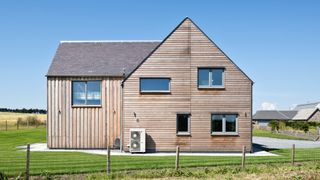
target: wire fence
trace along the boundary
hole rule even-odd
[[[8,121],[9,120],[0,121],[0,131],[7,131],[16,130],[32,128],[37,128],[46,127],[46,121],[30,120],[26,119],[28,120],[15,120],[17,121],[12,120]]]
[[[114,150],[110,151],[104,150],[104,153],[100,155],[95,155],[77,152],[30,152],[30,154],[26,152],[17,159],[10,159],[11,162],[19,161],[18,166],[15,163],[15,167],[8,167],[7,172],[12,173],[20,172],[22,176],[30,174],[35,175],[66,174],[76,174],[102,172],[108,174],[125,172],[139,170],[154,170],[169,169],[176,170],[188,168],[224,167],[228,166],[232,169],[236,168],[245,170],[247,166],[261,164],[288,163],[288,166],[295,166],[301,162],[314,161],[320,161],[320,148],[313,148],[309,149],[301,148],[296,148],[294,144],[288,149],[271,150],[272,156],[255,156],[245,151],[245,146],[243,151],[235,156],[196,156],[181,154],[178,147],[176,154],[172,154],[169,156],[146,156],[126,154],[127,155],[113,155]],[[7,160],[1,163],[9,163]]]
[[[29,156],[26,151],[26,147],[17,150],[17,147],[28,143],[37,142],[43,142],[42,146],[46,147],[45,142],[45,128],[31,129],[38,127],[29,122],[30,130],[24,131],[10,131],[0,134],[0,180],[1,178],[1,172],[10,176],[26,176],[29,174],[33,176],[50,176],[54,174],[78,174],[102,172],[106,174],[133,172],[140,172],[140,170],[151,170],[164,172],[169,169],[173,171],[182,170],[190,168],[197,168],[226,167],[232,170],[236,169],[243,170],[256,165],[271,165],[279,163],[287,163],[288,166],[296,166],[304,162],[313,162],[320,163],[320,141],[308,141],[315,148],[307,148],[298,144],[293,143],[285,149],[266,149],[258,150],[254,153],[247,152],[247,147],[243,147],[242,152],[232,153],[217,153],[206,155],[194,155],[181,152],[178,146],[176,152],[162,156],[155,154],[154,156],[141,154],[120,153],[119,150],[110,150],[110,157],[107,150],[90,150],[90,153],[83,153],[83,150],[56,151],[42,152],[34,151],[39,144],[31,144],[31,150]],[[22,125],[18,125],[19,129],[23,128],[27,130],[28,126]],[[43,124],[38,126],[40,128]]]

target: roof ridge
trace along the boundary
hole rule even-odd
[[[64,41],[60,41],[60,43],[107,43],[111,42],[109,43],[116,42],[161,42],[161,40],[69,40],[71,41],[67,40],[62,40]]]
[[[308,103],[302,104],[298,104],[297,107],[300,106],[308,105],[315,104],[320,104],[320,101],[316,102]]]
[[[276,110],[278,113],[288,119],[290,119],[290,118],[280,111],[278,110]]]

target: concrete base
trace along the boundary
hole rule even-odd
[[[67,149],[51,149],[47,148],[47,144],[45,143],[35,143],[30,145],[30,150],[36,152],[80,152],[84,153],[101,155],[105,155],[107,154],[107,150],[87,150]],[[111,150],[111,155],[116,156],[174,156],[177,154],[174,152],[166,152],[146,153],[137,153],[133,154],[126,152],[122,152],[118,150]],[[218,153],[191,153],[181,152],[180,155],[183,156],[238,156],[242,156],[242,153],[222,153],[224,152]],[[278,155],[270,153],[266,151],[256,149],[255,152],[251,153],[247,153],[246,156],[278,156]],[[23,152],[24,151],[26,150],[26,146],[20,146],[16,148],[20,148]]]

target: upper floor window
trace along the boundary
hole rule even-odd
[[[170,78],[140,78],[140,92],[145,93],[169,93],[170,91]]]
[[[211,117],[211,132],[213,135],[218,134],[232,134],[230,135],[238,133],[237,132],[237,123],[238,115],[234,114],[212,114]]]
[[[101,105],[101,81],[73,81],[72,84],[72,104],[75,105]]]
[[[224,68],[199,68],[198,71],[198,87],[201,88],[224,88]]]

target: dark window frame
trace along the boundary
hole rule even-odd
[[[225,76],[226,68],[224,67],[214,66],[216,67],[198,67],[197,74],[197,85],[198,89],[218,89],[222,90],[225,89]],[[215,69],[219,69],[223,71],[222,76],[222,85],[212,85],[212,71]],[[209,70],[209,71],[208,78],[209,76],[208,82],[209,80],[208,85],[202,85],[198,84],[200,83],[200,78],[199,74],[201,69],[205,69]]]
[[[140,94],[171,94],[171,80],[173,80],[169,77],[140,77],[139,80],[139,90]],[[143,80],[144,79],[165,79],[169,80],[169,90],[156,90],[148,91],[142,90],[141,85],[141,80]]]
[[[191,113],[177,113],[176,116],[176,132],[177,136],[190,136],[191,134]],[[178,116],[180,115],[188,115],[188,130],[187,132],[181,131],[179,131],[178,126],[179,128],[178,120]]]
[[[71,85],[71,103],[72,107],[101,107],[102,105],[102,80],[72,80]],[[87,83],[89,82],[93,82],[91,81],[99,82],[100,86],[100,104],[86,104],[88,103],[82,104],[74,104],[73,92],[74,88],[73,87],[73,83],[78,82],[84,82],[85,84],[85,91],[86,97],[85,101],[87,102],[87,93],[88,95],[87,87]]]
[[[235,136],[239,135],[239,129],[238,131],[239,123],[239,113],[232,113],[228,112],[224,113],[218,112],[213,112],[215,113],[211,113],[210,120],[210,132],[212,136],[218,135]],[[221,115],[223,116],[222,123],[222,131],[220,132],[213,132],[212,129],[213,128],[212,125],[212,116],[214,116],[215,115]],[[225,116],[228,115],[235,115],[236,117],[235,128],[235,132],[227,132],[226,129],[226,118]]]

